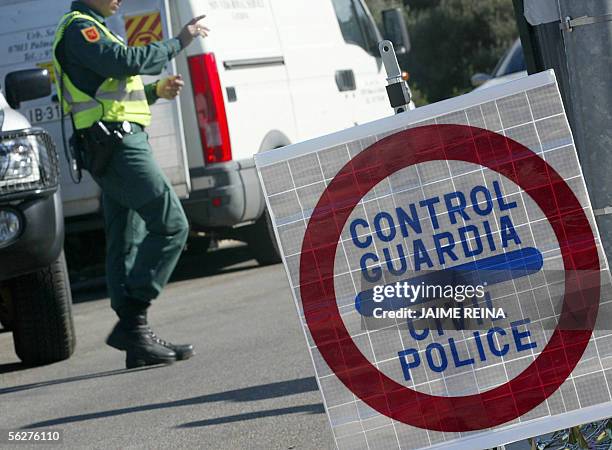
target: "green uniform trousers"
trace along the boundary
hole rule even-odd
[[[189,226],[180,202],[167,179],[153,157],[147,134],[137,125],[137,132],[126,136],[114,150],[113,157],[103,176],[93,177],[102,189],[105,226],[107,243],[106,274],[112,308],[117,312],[130,301],[137,300],[147,304],[158,295],[166,284],[175,267],[187,239]],[[83,158],[86,169],[88,160],[86,150]]]

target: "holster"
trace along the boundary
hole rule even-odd
[[[123,136],[116,131],[112,132],[107,128],[103,122],[96,122],[92,127],[77,132],[78,144],[85,156],[87,162],[84,166],[93,176],[103,176],[111,161],[115,147],[121,143]]]

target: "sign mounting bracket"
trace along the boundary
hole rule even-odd
[[[392,42],[388,40],[384,40],[379,43],[379,49],[384,67],[387,73],[387,79],[388,85],[386,88],[390,103],[396,114],[404,112],[410,109],[411,95],[409,87],[403,77],[402,72],[399,66]]]

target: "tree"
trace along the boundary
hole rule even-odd
[[[400,58],[400,63],[411,75],[411,87],[422,96],[421,103],[428,101],[432,102],[464,93],[472,89],[470,78],[476,72],[490,73],[503,53],[509,48],[518,35],[513,9],[512,0],[407,0],[403,2],[398,0],[369,0],[368,4],[378,19],[382,9],[409,4],[405,8],[408,27],[411,36],[412,50],[408,55]]]

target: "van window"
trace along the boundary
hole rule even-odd
[[[378,42],[376,29],[374,27],[361,2],[354,0],[332,0],[333,4],[340,27],[345,42],[357,45],[363,48],[366,52],[371,53],[375,50]]]
[[[361,46],[361,47],[365,48],[365,42],[353,3],[353,0],[333,0],[333,4],[343,37],[346,42]]]
[[[365,49],[368,53],[377,52],[378,50],[378,45],[379,37],[375,26],[366,11],[361,1],[357,0],[353,0],[356,9],[359,22],[362,28],[362,31],[365,37],[365,41],[366,45]]]

